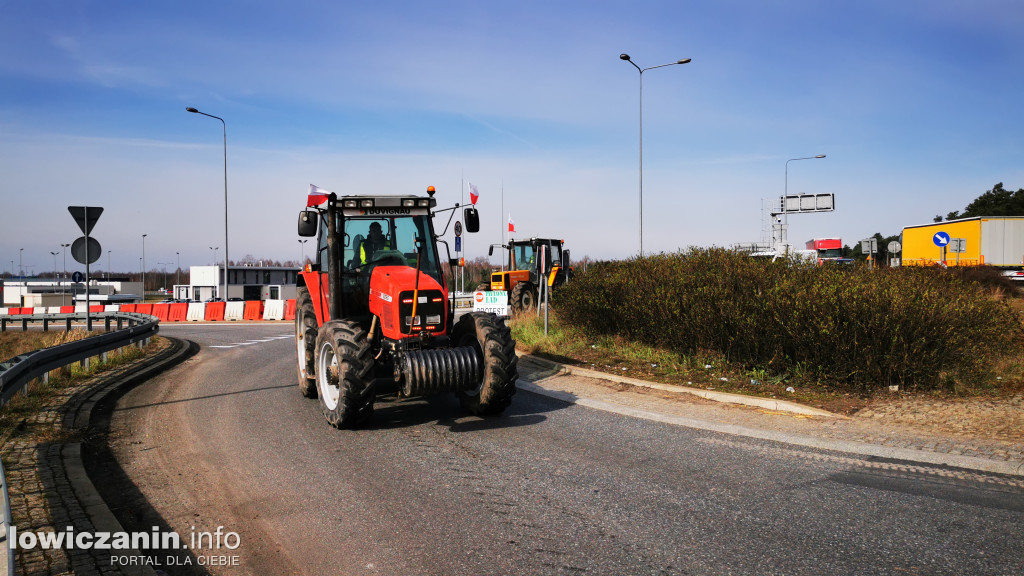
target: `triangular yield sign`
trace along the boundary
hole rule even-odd
[[[102,213],[104,209],[100,207],[68,206],[68,210],[85,235],[88,236],[96,222]]]

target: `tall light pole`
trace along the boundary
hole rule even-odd
[[[24,277],[23,262],[23,252],[24,248],[20,248],[19,251],[19,276]]]
[[[107,279],[109,282],[110,278],[111,258],[111,250],[108,250],[108,262]]]
[[[66,305],[65,299],[67,274],[66,269],[66,256],[67,248],[72,245],[69,243],[63,243],[61,244],[63,255],[63,277],[61,287],[62,285],[62,305]]]
[[[224,194],[225,216],[225,232],[224,275],[224,290],[221,296],[226,302],[228,297],[228,191],[227,168],[226,139],[226,123],[222,118],[199,111],[195,108],[187,106],[186,110],[191,113],[199,114],[222,121],[223,133],[224,165]]]
[[[177,260],[176,281],[176,285],[180,285],[180,252],[176,252]]]
[[[212,254],[213,262],[215,265],[217,262],[216,251],[219,250],[219,247],[214,247],[210,246],[209,249],[210,249]]]
[[[305,243],[308,241],[308,237],[307,239],[299,239],[298,241],[300,244],[301,250],[300,255],[301,253],[299,264],[300,271],[304,267],[305,263],[304,248]]]
[[[57,279],[56,256],[59,252],[60,251],[51,251],[49,252],[53,255],[54,263],[54,280],[56,283]]]
[[[788,214],[786,210],[786,197],[788,197],[788,164],[793,161],[813,159],[822,159],[827,157],[824,153],[810,157],[805,157],[790,159],[786,161],[785,168],[785,182],[783,202],[781,208],[784,220],[782,224],[779,236],[782,250],[787,250],[788,242],[787,231],[788,233]],[[775,248],[778,252],[779,247]]]
[[[173,264],[173,263],[159,262],[157,263],[162,266],[163,273],[164,277],[164,288],[166,291],[167,280],[166,265]]]
[[[643,72],[652,69],[676,65],[685,64],[691,62],[691,58],[685,58],[671,63],[644,68],[642,68],[633,62],[628,54],[620,54],[620,59],[628,62],[634,66],[639,72],[640,81],[639,96],[639,203],[640,257],[643,257],[643,230],[642,226],[643,216],[643,200],[642,193],[643,171],[642,122],[642,88]]]
[[[145,294],[146,290],[145,275],[145,239],[148,234],[142,234],[142,255],[141,259],[142,279],[142,303],[145,303]]]

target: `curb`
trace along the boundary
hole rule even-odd
[[[684,386],[660,384],[583,368],[568,366],[542,358],[517,352],[520,357],[525,357],[540,364],[549,366],[556,374],[560,373],[605,380],[628,385],[673,393],[686,393],[719,402],[739,404],[811,416],[819,416],[840,419],[844,419],[848,417],[823,410],[788,401],[706,390]]]
[[[109,396],[118,394],[178,364],[198,352],[198,345],[190,341],[163,336],[172,343],[171,348],[155,357],[151,361],[126,377],[116,377],[84,393],[84,398],[65,414],[65,425],[73,431],[89,427],[94,407]],[[82,442],[75,442],[62,445],[61,457],[65,472],[74,494],[97,531],[114,533],[125,531],[107,504],[102,498],[86,471],[82,456]],[[156,571],[150,566],[119,566],[123,574],[143,576],[156,576]],[[142,556],[138,550],[123,550],[126,555]]]
[[[520,380],[516,383],[519,389],[565,402],[617,414],[696,429],[810,448],[851,454],[868,457],[969,470],[1024,478],[1024,464],[1017,462],[990,460],[985,458],[878,445],[850,440],[831,439],[799,434],[774,431],[665,414],[623,406],[608,402],[580,397],[571,393],[547,389],[536,382]],[[717,401],[738,403],[761,407],[768,407],[757,398],[654,383],[563,365],[533,356],[520,354],[520,356],[550,367],[553,373],[544,377],[566,374],[602,379],[634,386],[680,393],[689,393]],[[790,402],[768,400],[767,404],[779,404],[778,410],[797,408],[793,412],[838,418],[846,418],[825,411],[803,406]]]

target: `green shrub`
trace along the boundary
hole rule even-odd
[[[951,384],[969,385],[985,380],[996,360],[1017,350],[1024,339],[1021,318],[1006,303],[968,275],[937,269],[915,268],[872,269],[834,266],[811,266],[796,262],[759,260],[722,249],[692,249],[685,253],[663,254],[624,261],[596,263],[552,295],[562,321],[593,336],[616,335],[687,355],[710,349],[748,367],[779,376],[796,373],[854,387],[872,388],[894,384],[925,389]]]

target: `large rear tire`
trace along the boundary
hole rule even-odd
[[[536,286],[529,282],[518,282],[509,295],[509,303],[513,313],[528,312],[535,308],[537,299]]]
[[[373,359],[366,332],[354,322],[338,320],[325,323],[319,331],[316,341],[316,375],[317,391],[324,416],[331,425],[337,428],[354,428],[368,419],[372,414],[375,397]]]
[[[307,288],[300,286],[297,290],[295,321],[295,331],[297,358],[297,377],[299,389],[303,396],[309,398],[317,398],[317,385],[314,377],[317,330],[317,322],[311,297]]]
[[[474,347],[484,360],[483,378],[475,389],[457,392],[463,408],[473,414],[480,416],[499,414],[508,407],[516,390],[515,384],[518,377],[517,363],[518,359],[515,353],[515,342],[511,336],[511,332],[502,319],[490,313],[475,312],[464,314],[457,323],[452,332],[453,343],[455,347],[469,346]]]

